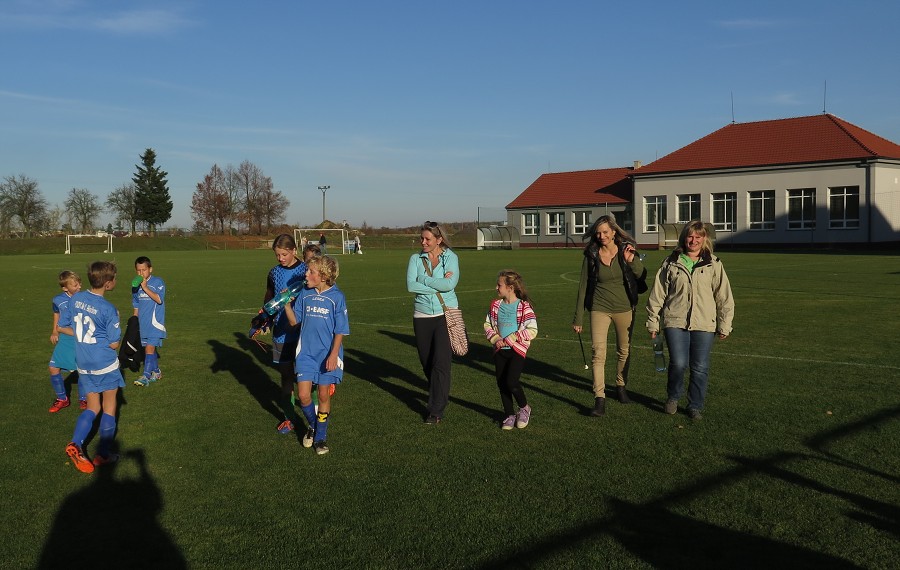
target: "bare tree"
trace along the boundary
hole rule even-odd
[[[131,234],[135,234],[139,214],[136,199],[136,187],[134,183],[124,183],[109,194],[105,202],[107,210],[115,216],[117,221],[123,221],[130,224]]]
[[[45,222],[48,205],[41,192],[36,181],[21,174],[17,177],[7,176],[0,185],[0,220],[5,221],[7,226],[11,226],[14,219],[18,219],[25,234],[29,236],[35,231],[41,228]]]
[[[82,188],[73,188],[69,193],[67,198],[64,204],[72,221],[76,228],[81,233],[92,233],[97,218],[103,209],[97,196],[93,194],[89,190]]]
[[[226,219],[229,231],[234,227],[236,221],[240,216],[243,209],[242,204],[241,193],[238,182],[238,175],[232,164],[227,164],[223,172],[224,189],[227,196],[228,210]]]
[[[45,229],[55,232],[61,229],[63,221],[67,216],[66,210],[58,204],[47,210],[45,221]]]
[[[266,234],[270,234],[273,226],[281,225],[285,219],[285,212],[290,207],[290,202],[280,191],[275,191],[272,185],[271,178],[267,177],[268,185],[260,193],[258,200],[258,208],[260,223],[265,225],[266,230]]]
[[[205,176],[203,181],[199,183],[192,197],[191,214],[198,226],[210,228],[214,232],[225,233],[225,222],[230,212],[231,206],[225,186],[224,173],[215,163],[209,173]]]
[[[248,233],[251,232],[258,219],[257,206],[257,201],[260,190],[260,180],[264,177],[261,170],[255,165],[248,160],[244,160],[239,166],[236,172],[236,183],[242,198],[242,217],[246,224]]]

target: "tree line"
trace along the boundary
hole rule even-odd
[[[18,233],[26,237],[63,230],[86,234],[95,232],[98,217],[105,212],[113,215],[118,229],[129,227],[132,234],[140,227],[152,233],[171,218],[173,203],[170,196],[166,172],[156,165],[156,152],[149,148],[141,155],[131,180],[112,190],[104,200],[86,188],[71,188],[62,206],[51,206],[44,197],[36,181],[23,174],[6,176],[0,183],[0,234],[5,237]],[[246,160],[237,167],[213,165],[209,173],[196,185],[190,208],[195,230],[204,232],[227,233],[238,224],[249,231],[262,234],[283,223],[289,202],[283,194],[275,190],[272,180],[259,167]]]

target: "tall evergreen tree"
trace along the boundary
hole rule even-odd
[[[162,224],[170,219],[173,206],[166,180],[167,173],[156,166],[156,154],[152,149],[148,148],[141,157],[142,165],[136,165],[137,170],[132,179],[136,187],[135,200],[138,212],[138,219],[147,223],[151,234],[155,233],[157,224]]]

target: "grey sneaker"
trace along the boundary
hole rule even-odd
[[[327,454],[330,451],[324,440],[314,442],[314,446],[316,454],[321,455]]]
[[[666,414],[673,415],[677,412],[677,408],[678,402],[675,400],[670,399],[665,402],[664,410]]]
[[[529,423],[531,411],[532,411],[530,405],[527,405],[522,408],[519,411],[516,418],[516,427],[522,429],[526,428]]]
[[[313,446],[313,442],[315,433],[314,429],[310,427],[306,432],[302,439],[302,446],[305,448],[310,448]]]
[[[504,430],[513,430],[515,426],[516,420],[516,416],[510,415],[505,418],[501,424],[501,428]]]
[[[695,421],[703,419],[700,410],[696,409],[689,409],[688,411],[688,415],[691,420],[695,420]]]

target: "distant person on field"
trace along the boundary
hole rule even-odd
[[[484,322],[485,335],[494,347],[495,373],[504,413],[504,419],[501,423],[502,430],[511,430],[515,427],[524,429],[529,423],[532,409],[528,403],[520,379],[525,361],[526,353],[532,341],[537,335],[537,321],[521,276],[516,271],[504,270],[499,273],[496,285],[496,290],[499,297],[491,303]],[[518,406],[518,413],[513,413],[513,398]]]
[[[415,293],[413,323],[418,355],[429,386],[429,395],[425,423],[431,425],[441,423],[450,395],[452,353],[447,323],[440,297],[448,308],[459,308],[455,288],[459,281],[459,263],[457,255],[451,250],[447,237],[437,222],[426,221],[420,229],[421,251],[413,254],[409,259],[406,278],[408,292]]]
[[[357,254],[362,254],[361,242],[359,234],[357,233],[354,238],[355,245],[355,249]]]
[[[285,306],[285,314],[291,324],[300,325],[300,337],[295,364],[296,379],[301,409],[307,421],[308,429],[302,441],[303,447],[313,447],[318,455],[328,453],[327,431],[331,410],[332,387],[342,381],[344,363],[342,341],[350,332],[345,296],[335,283],[340,271],[336,259],[326,256],[310,260],[307,275],[307,287],[292,303]],[[316,412],[312,399],[312,387],[318,385],[318,411]]]
[[[60,315],[66,311],[72,296],[80,291],[82,284],[81,277],[76,273],[68,270],[60,273],[58,279],[62,292],[56,295],[52,300],[53,315],[50,342],[55,345],[49,364],[50,384],[56,395],[56,399],[49,409],[49,413],[55,413],[70,405],[70,401],[66,391],[62,370],[72,371],[76,370],[74,337],[69,333],[60,333],[58,326]],[[80,410],[87,408],[86,394],[79,388]]]
[[[140,256],[135,261],[135,269],[137,276],[132,283],[132,305],[134,310],[133,314],[138,317],[141,341],[145,351],[144,368],[143,374],[133,383],[137,386],[146,387],[162,378],[162,374],[158,362],[158,351],[167,335],[165,324],[165,299],[166,291],[165,282],[157,276],[152,275],[153,271],[151,260],[145,256]]]
[[[327,255],[327,240],[325,236],[324,232],[320,232],[320,236],[318,242],[320,248],[322,253],[322,255]]]
[[[121,335],[118,310],[103,296],[108,291],[113,290],[116,284],[116,265],[106,261],[96,261],[90,265],[87,276],[92,290],[74,294],[65,313],[61,316],[59,326],[75,336],[76,362],[79,375],[79,390],[87,393],[87,407],[77,418],[71,442],[66,445],[66,452],[77,469],[90,474],[98,466],[117,461],[119,456],[111,451],[111,446],[116,434],[117,393],[124,385],[117,352]],[[100,416],[98,432],[99,440],[97,452],[92,461],[88,459],[83,448],[84,442],[92,430],[98,414]]]
[[[281,387],[281,397],[278,404],[286,418],[275,429],[282,434],[291,434],[298,419],[292,400],[295,383],[294,360],[299,334],[299,328],[288,321],[283,308],[271,317],[272,339],[272,361],[279,371]],[[307,271],[307,263],[298,257],[297,245],[292,235],[284,233],[276,237],[272,247],[277,263],[269,272],[267,276],[263,304],[267,303],[277,295],[296,285],[305,283]],[[310,247],[319,247],[311,243],[304,251],[304,257]]]
[[[572,325],[575,333],[582,334],[584,313],[588,312],[591,330],[592,364],[594,407],[589,414],[596,417],[605,416],[606,393],[605,368],[609,327],[614,326],[616,337],[616,384],[618,400],[624,405],[631,402],[626,390],[630,360],[630,349],[640,284],[645,284],[646,271],[635,249],[635,240],[617,224],[612,213],[599,217],[583,236],[589,240],[585,247],[575,311]]]
[[[677,248],[663,262],[657,274],[646,305],[648,316],[646,325],[652,340],[658,334],[664,334],[669,351],[667,398],[664,408],[666,414],[675,414],[684,388],[684,371],[690,370],[687,413],[691,419],[700,420],[708,385],[709,358],[715,337],[724,340],[731,334],[735,306],[729,281],[721,261],[713,253],[713,246],[703,222],[693,220],[682,229]]]

